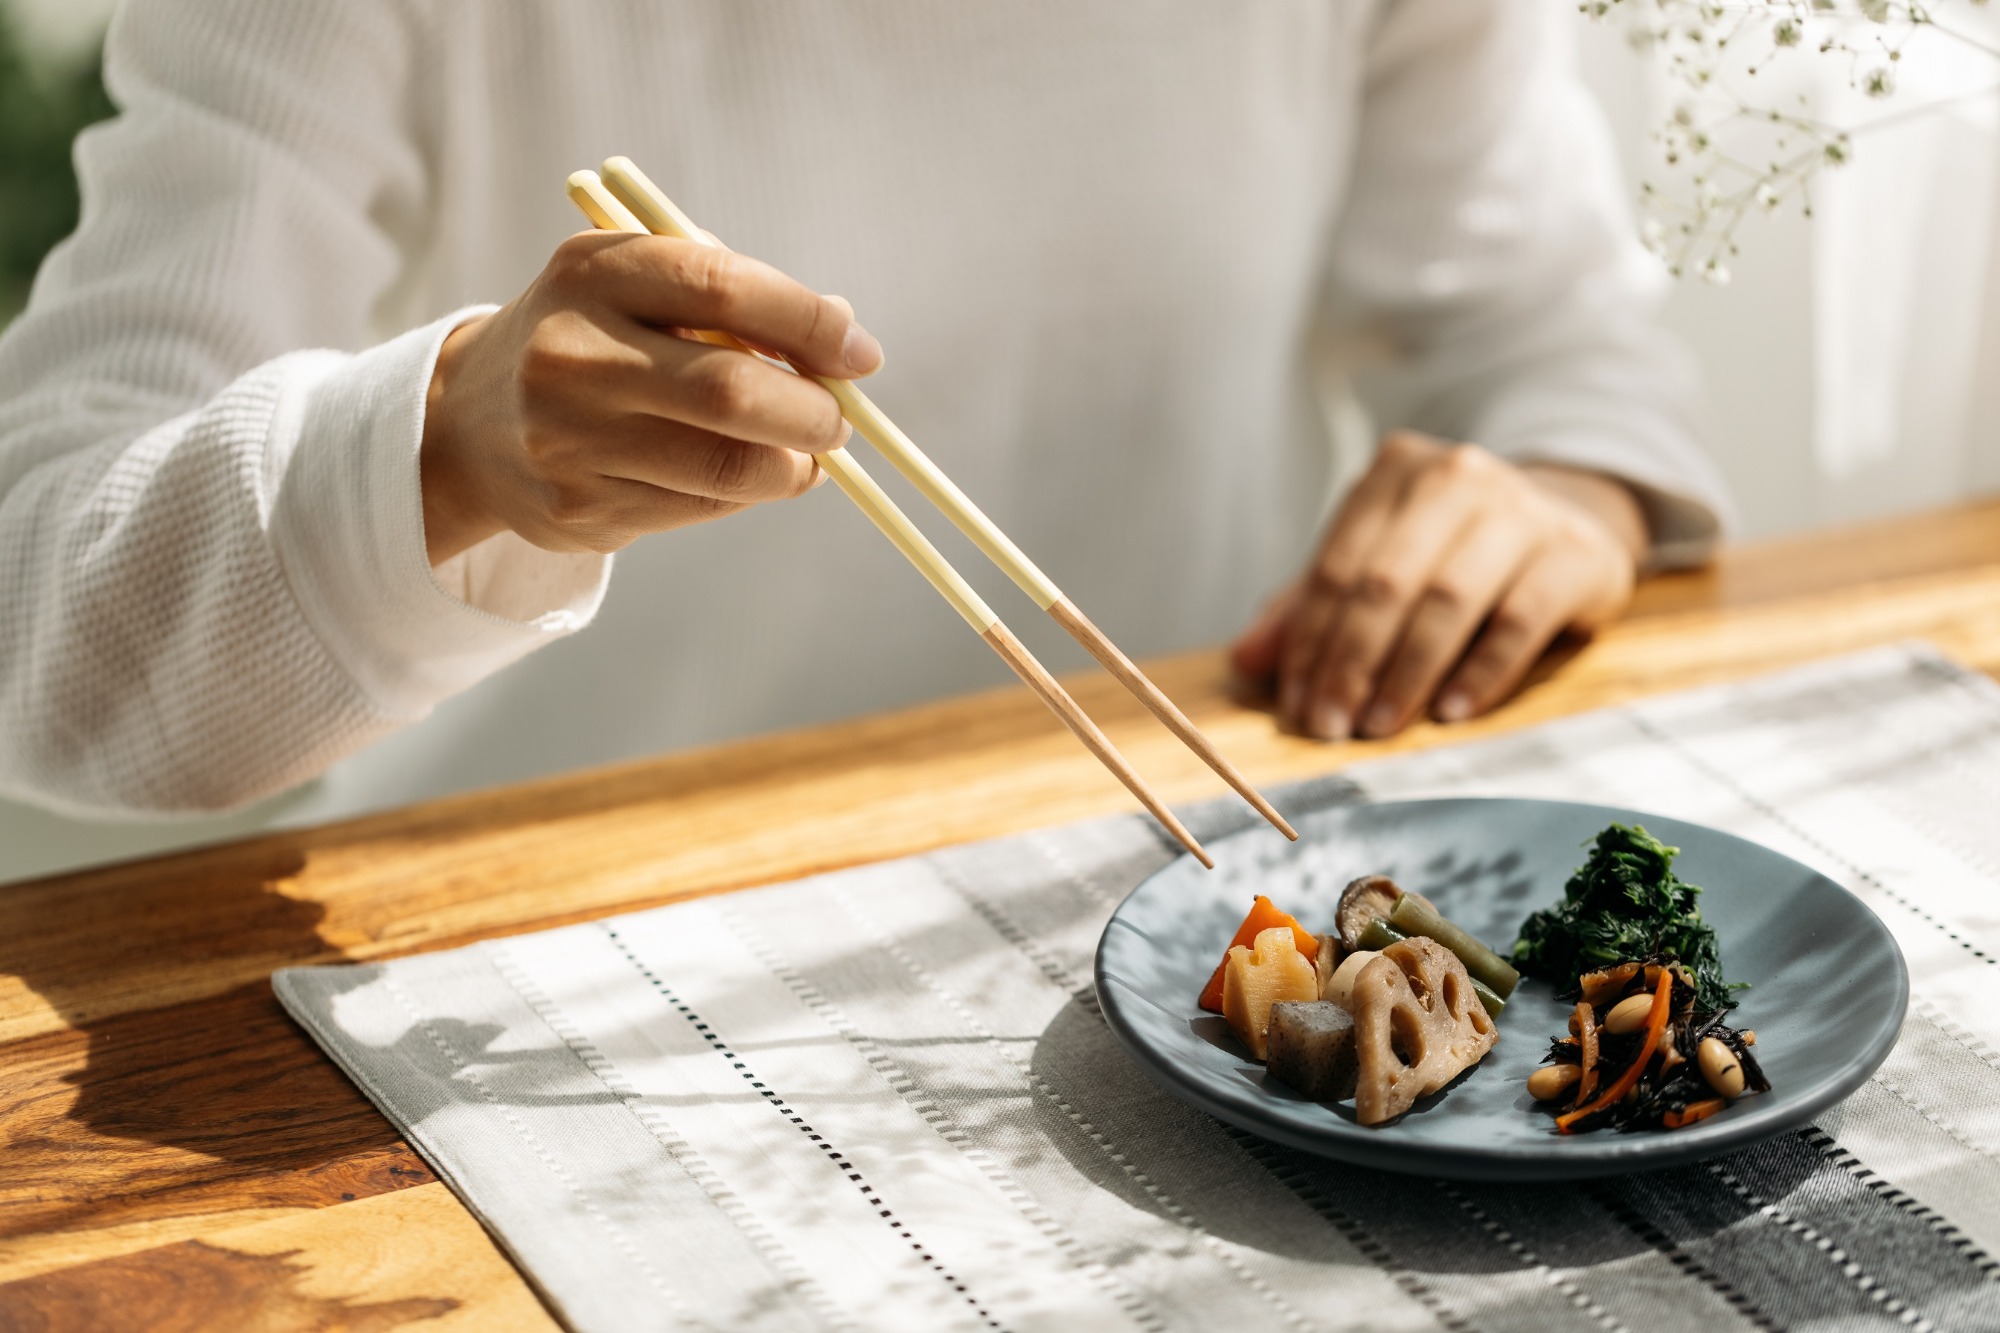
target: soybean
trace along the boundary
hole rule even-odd
[[[1698,1049],[1698,1061],[1704,1080],[1720,1096],[1732,1100],[1741,1095],[1745,1086],[1745,1075],[1740,1062],[1727,1044],[1717,1037],[1709,1036],[1701,1042]]]
[[[1604,1018],[1603,1027],[1606,1032],[1615,1035],[1625,1035],[1643,1030],[1647,1025],[1654,997],[1649,994],[1641,993],[1629,997],[1612,1007]]]
[[[1577,1083],[1581,1076],[1581,1068],[1576,1065],[1559,1063],[1541,1067],[1529,1076],[1526,1084],[1529,1095],[1539,1101],[1555,1101]]]

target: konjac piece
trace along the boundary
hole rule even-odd
[[[1324,1000],[1309,1002],[1279,1002],[1272,1005],[1267,1028],[1268,1066],[1271,1075],[1315,1101],[1342,1101],[1354,1095],[1358,1073],[1352,1014],[1336,1004]]]

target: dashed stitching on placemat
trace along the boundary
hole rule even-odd
[[[773,1233],[765,1226],[700,1153],[673,1130],[656,1108],[645,1103],[642,1095],[589,1038],[585,1036],[521,969],[503,942],[484,950],[500,975],[668,1153],[669,1157],[693,1179],[790,1287],[823,1318],[840,1328],[858,1328]]]
[[[1356,1219],[1339,1208],[1330,1196],[1299,1167],[1284,1160],[1271,1143],[1223,1122],[1217,1124],[1241,1149],[1352,1244],[1357,1251],[1383,1271],[1385,1275],[1434,1317],[1450,1333],[1477,1333],[1477,1327],[1454,1311]]]
[[[2000,965],[2000,960],[1989,954],[1851,859],[1801,827],[1759,796],[1751,792],[1725,771],[1711,764],[1695,750],[1667,732],[1635,709],[1627,708],[1625,712],[1639,729],[1679,751],[1692,766],[1737,793],[1743,800],[1811,846],[1845,866],[1885,896],[1935,928],[1972,955],[1988,965]]]
[[[1104,1017],[1093,984],[1079,984],[1062,962],[1036,943],[1027,931],[958,878],[939,868],[940,877],[981,919],[1082,1008],[1104,1022]],[[1427,1299],[1411,1286],[1422,1287],[1408,1269],[1383,1266],[1377,1255],[1388,1255],[1387,1248],[1374,1241],[1375,1253],[1369,1255],[1408,1293],[1455,1332],[1473,1327],[1460,1320],[1456,1323],[1445,1322],[1455,1318],[1434,1294]],[[1288,1303],[1220,1247],[1218,1242],[1179,1204],[1171,1205],[1189,1219],[1185,1224],[1205,1238],[1240,1277],[1281,1312],[1292,1310]],[[1040,836],[1030,835],[1027,839],[1066,881],[1088,881],[1089,875],[1079,870]],[[1352,1242],[1353,1234],[1341,1228],[1325,1209],[1318,1208],[1289,1182],[1270,1173]],[[1135,1180],[1144,1181],[1149,1191],[1164,1202],[1166,1197],[1130,1165],[1123,1153],[1112,1152],[1113,1159]],[[1245,1149],[1245,1155],[1268,1172],[1270,1168],[1267,1160]],[[1216,1126],[1242,1147],[1234,1128],[1217,1121]],[[1088,1125],[1063,1101],[1064,1112],[1081,1125]],[[1303,1315],[1293,1311],[1293,1320],[1308,1323]],[[1355,1233],[1361,1225],[1351,1220]],[[1400,1272],[1407,1281],[1397,1279]]]
[[[760,1097],[812,1142],[849,1180],[885,1223],[905,1241],[921,1260],[942,1278],[990,1328],[1004,1331],[1005,1326],[973,1295],[967,1285],[951,1271],[915,1235],[847,1156],[838,1150],[768,1085],[762,1082],[726,1041],[651,968],[636,955],[614,926],[607,922],[599,925],[630,963],[720,1056],[725,1059]]]
[[[1879,1070],[1871,1077],[1873,1081],[1918,1115],[1968,1151],[2000,1163],[2000,1157],[1990,1149],[1968,1139],[1956,1128],[1948,1123],[1899,1084]]]
[[[1123,1174],[1157,1204],[1167,1218],[1199,1238],[1220,1263],[1296,1329],[1321,1328],[1294,1308],[1250,1270],[1200,1223],[1199,1218],[1156,1184],[1033,1068],[975,1016],[965,1004],[880,927],[847,893],[836,888],[831,893],[865,929],[875,935],[879,946],[939,998],[972,1030],[1018,1069],[1030,1088],[1053,1104]],[[1079,996],[1073,987],[1061,985],[1059,964],[1045,960],[1058,971],[1053,977],[1041,963],[1036,964],[1068,995],[1094,1008],[1095,996]],[[996,931],[1019,933],[1010,922],[997,923],[980,913]],[[957,883],[939,869],[940,880],[957,890]],[[978,911],[980,905],[961,890],[960,895]]]
[[[1777,1321],[1725,1278],[1702,1263],[1656,1224],[1618,1196],[1602,1181],[1580,1182],[1580,1187],[1594,1199],[1618,1222],[1690,1277],[1703,1284],[1731,1306],[1754,1327],[1773,1333],[1785,1333],[1785,1326]]]
[[[2000,1278],[2000,1263],[1940,1213],[1885,1180],[1824,1131],[1813,1125],[1799,1132],[1800,1138],[1884,1201],[1923,1222],[1942,1239],[1961,1252],[1966,1261],[1990,1279]]]
[[[699,1328],[700,1324],[681,1296],[648,1261],[626,1233],[589,1198],[580,1183],[516,1116],[405,994],[387,970],[381,976],[381,986],[446,1059],[456,1074],[461,1075],[566,1187],[584,1211],[594,1219],[623,1254],[664,1299],[679,1322]]]
[[[1753,1192],[1733,1173],[1719,1162],[1710,1161],[1701,1164],[1706,1171],[1762,1215],[1802,1239],[1818,1251],[1867,1298],[1919,1333],[1930,1333],[1936,1326],[1890,1292],[1877,1280],[1864,1271],[1856,1261],[1830,1237]]]
[[[1509,1230],[1488,1214],[1460,1190],[1449,1182],[1437,1180],[1432,1185],[1466,1213],[1478,1226],[1569,1300],[1576,1308],[1609,1333],[1630,1333],[1629,1329],[1567,1278],[1556,1272]]]
[[[1083,1273],[1145,1329],[1166,1330],[1166,1321],[1104,1264],[1089,1257],[1078,1238],[1054,1219],[1033,1195],[985,1151],[973,1144],[973,1138],[877,1041],[865,1033],[813,983],[798,972],[736,913],[719,904],[715,913],[772,976],[778,978],[796,998],[859,1052],[870,1067],[940,1136],[994,1184],[1022,1216],[1054,1244]]]
[[[1961,1026],[1925,997],[1912,993],[1911,1005],[1925,1018],[1990,1068],[2000,1073],[2000,1052],[1996,1052],[1985,1040]]]

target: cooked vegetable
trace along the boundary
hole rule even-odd
[[[1293,931],[1296,949],[1309,962],[1315,960],[1320,942],[1292,917],[1276,908],[1268,897],[1258,895],[1253,900],[1253,905],[1235,934],[1230,945],[1198,999],[1199,1007],[1210,1012],[1223,1013],[1223,982],[1229,951],[1239,946],[1249,946],[1263,930],[1281,926],[1288,927]]]
[[[1577,1036],[1582,1074],[1577,1095],[1578,1102],[1586,1101],[1593,1095],[1598,1081],[1599,1069],[1599,1033],[1593,1010],[1589,1002],[1579,1002],[1572,1019],[1572,1026]]]
[[[1354,1096],[1358,1072],[1354,1018],[1345,1008],[1327,1001],[1299,1002],[1284,1001],[1272,1004],[1268,1026],[1268,1068],[1271,1075],[1316,1101],[1339,1101]]]
[[[1402,890],[1387,876],[1371,875],[1352,880],[1343,892],[1336,909],[1336,926],[1341,941],[1350,949],[1366,947],[1360,943],[1361,936],[1373,920],[1389,920],[1397,903],[1403,895]]]
[[[1378,917],[1362,932],[1360,946],[1364,950],[1379,951],[1390,944],[1411,936]],[[1471,984],[1490,1016],[1497,1018],[1506,1006],[1506,1000],[1479,979],[1469,974]]]
[[[1324,998],[1333,974],[1343,960],[1344,951],[1339,939],[1331,934],[1318,937],[1318,950],[1314,957],[1315,978],[1320,998]]]
[[[1521,976],[1516,969],[1475,937],[1444,917],[1429,900],[1418,894],[1405,893],[1396,901],[1388,922],[1407,935],[1423,936],[1437,941],[1459,958],[1472,978],[1484,984],[1503,999],[1511,995]]]
[[[1661,969],[1645,1031],[1644,1042],[1638,1055],[1618,1078],[1595,1099],[1557,1118],[1556,1125],[1559,1133],[1572,1133],[1577,1123],[1617,1102],[1635,1086],[1651,1060],[1668,1023],[1674,973],[1667,969]]]
[[[1288,926],[1274,926],[1257,933],[1251,946],[1232,946],[1225,960],[1222,1011],[1233,1032],[1259,1061],[1267,1058],[1267,1026],[1272,1005],[1281,1001],[1316,1001],[1318,984],[1310,958],[1298,948],[1294,930]]]
[[[1352,1010],[1352,986],[1368,963],[1380,955],[1377,951],[1357,950],[1346,957],[1320,992],[1320,998],[1334,1003],[1345,1009]]]
[[[1586,863],[1567,882],[1563,902],[1527,918],[1513,951],[1513,962],[1522,972],[1551,981],[1563,990],[1578,985],[1584,974],[1636,959],[1664,959],[1681,962],[1694,977],[1698,1008],[1705,1013],[1732,1007],[1731,988],[1723,977],[1713,929],[1703,923],[1695,901],[1701,890],[1678,879],[1671,867],[1678,850],[1664,845],[1641,827],[1613,824],[1597,835]]]
[[[1423,937],[1394,943],[1364,966],[1352,990],[1357,1055],[1356,1118],[1362,1125],[1378,1125],[1405,1113],[1419,1098],[1439,1090],[1484,1056],[1498,1039],[1497,1029],[1475,996],[1463,964],[1445,947]]]
[[[1393,943],[1408,938],[1408,933],[1397,928],[1384,919],[1378,917],[1371,921],[1361,933],[1357,947],[1364,950],[1379,951]]]
[[[1662,1125],[1668,1129],[1677,1129],[1707,1118],[1726,1108],[1727,1102],[1718,1097],[1690,1103],[1682,1109],[1666,1111],[1662,1117]]]

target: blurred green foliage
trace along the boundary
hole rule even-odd
[[[85,126],[115,114],[101,79],[101,61],[96,55],[78,65],[46,69],[28,56],[0,9],[0,325],[4,325],[25,302],[30,283],[44,254],[76,226],[79,199],[69,150],[76,135]]]

